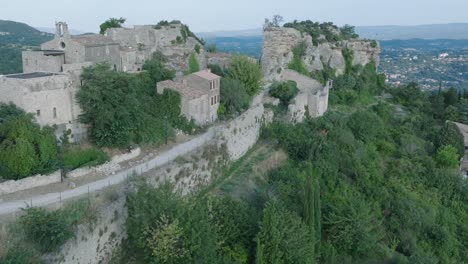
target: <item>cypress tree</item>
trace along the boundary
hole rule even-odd
[[[315,255],[319,257],[320,255],[321,234],[321,210],[320,189],[320,185],[318,180],[315,181],[314,200],[314,224],[315,240],[316,238],[315,245]]]

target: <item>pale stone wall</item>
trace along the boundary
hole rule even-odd
[[[27,79],[22,79],[6,77],[0,77],[0,102],[12,102],[27,112],[34,114],[38,123],[42,126],[46,125],[63,124],[68,124],[72,122],[73,118],[71,108],[72,103],[71,94],[71,81],[68,75],[62,74],[57,74],[51,76]],[[38,111],[40,111],[40,115],[37,115]]]
[[[22,51],[23,73],[38,72],[58,72],[62,71],[62,66],[65,60],[64,55],[45,56],[43,51],[32,51],[28,50],[28,51]]]
[[[105,62],[109,63],[112,68],[120,72],[122,68],[120,57],[120,48],[118,44],[111,44],[109,45],[105,45],[87,46],[85,49],[85,55],[84,60],[87,62]]]
[[[238,117],[224,125],[218,127],[217,136],[219,144],[225,144],[230,160],[236,160],[242,157],[257,141],[260,135],[261,126],[266,122],[271,121],[271,118],[267,118],[265,115],[265,110],[263,104],[264,93],[261,93],[254,98],[250,108],[248,110]]]
[[[281,81],[286,81],[291,80],[296,82],[299,89],[299,91],[297,95],[288,106],[289,117],[291,122],[302,122],[305,116],[306,108],[311,117],[318,117],[323,115],[327,111],[329,91],[331,83],[327,83],[327,85],[323,86],[317,81],[311,78],[291,70],[286,69],[281,72],[279,79]]]
[[[65,53],[65,64],[76,63],[81,63],[85,62],[86,51],[84,46],[80,44],[75,41],[69,36],[62,37],[57,37],[52,40],[42,44],[41,47],[42,50],[63,50]],[[65,44],[65,48],[62,48],[61,44],[62,42]]]
[[[0,195],[3,195],[16,192],[34,188],[51,184],[61,182],[61,172],[57,171],[53,173],[48,175],[37,175],[29,177],[19,180],[11,180],[0,183]]]

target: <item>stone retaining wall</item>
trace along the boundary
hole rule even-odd
[[[0,183],[0,195],[8,194],[33,188],[47,185],[55,183],[61,182],[61,174],[60,170],[48,175],[37,175],[29,177],[19,180],[11,180],[4,182]]]

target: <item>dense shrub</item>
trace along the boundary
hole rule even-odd
[[[276,82],[271,85],[269,92],[270,95],[276,98],[280,99],[281,103],[286,106],[289,104],[290,100],[294,98],[297,94],[299,91],[298,86],[297,88],[297,83],[293,81],[288,81],[284,82]]]
[[[83,85],[76,96],[84,113],[80,117],[81,122],[90,126],[88,131],[91,141],[98,146],[117,147],[123,148],[133,144],[147,143],[160,144],[174,137],[174,128],[179,128],[189,133],[193,133],[194,125],[181,116],[180,107],[181,103],[180,95],[176,92],[166,89],[163,94],[156,93],[155,88],[156,82],[174,77],[174,72],[166,69],[164,65],[164,59],[161,54],[156,53],[151,61],[145,63],[144,67],[147,71],[136,75],[112,71],[107,64],[100,64],[84,69],[82,75]]]
[[[290,69],[307,76],[311,75],[310,74],[310,73],[302,58],[305,54],[307,47],[307,45],[305,41],[303,41],[294,46],[292,50],[293,54],[293,57],[291,61],[288,65],[288,69]]]
[[[25,209],[25,214],[20,217],[20,223],[24,229],[26,236],[43,252],[50,252],[54,251],[67,240],[74,236],[73,227],[67,221],[67,219],[60,210],[51,212],[49,212],[42,208],[34,208]]]
[[[87,149],[73,149],[65,152],[62,156],[63,164],[67,169],[72,170],[80,167],[89,166],[94,166],[105,163],[105,162],[109,161],[108,155],[103,151],[99,149],[95,148],[89,148]]]
[[[188,68],[186,74],[188,74],[200,71],[200,66],[196,57],[195,53],[192,53],[189,58],[188,64]]]
[[[261,87],[262,74],[259,65],[251,59],[245,56],[234,56],[231,61],[229,68],[229,72],[228,77],[239,81],[244,85],[249,96],[253,96],[257,94]]]
[[[250,98],[243,83],[237,80],[226,78],[221,79],[220,95],[221,103],[224,107],[224,111],[223,115],[227,117],[231,117],[236,115],[244,111],[248,108],[250,102]]]
[[[56,141],[53,129],[49,127],[40,128],[32,115],[26,113],[12,104],[6,104],[0,103],[0,177],[8,179],[20,179],[38,173],[45,173],[50,172],[57,168],[57,148]]]

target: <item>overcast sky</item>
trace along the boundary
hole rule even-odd
[[[189,25],[193,31],[200,32],[260,28],[265,17],[270,17],[274,14],[281,14],[286,21],[310,19],[316,21],[332,21],[337,25],[350,24],[358,26],[373,25],[410,25],[461,22],[468,22],[468,0],[231,0],[227,1],[219,0],[98,0],[0,0],[0,19],[24,22],[33,26],[42,27],[54,27],[54,21],[67,21],[70,28],[88,32],[96,32],[103,21],[110,17],[126,17],[128,25],[154,24],[161,20],[170,20],[177,19]]]

